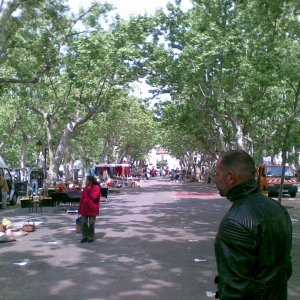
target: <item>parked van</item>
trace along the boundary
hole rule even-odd
[[[17,198],[18,196],[15,190],[14,185],[14,181],[12,176],[8,167],[5,163],[1,156],[0,157],[0,173],[6,180],[8,184],[9,190],[9,191],[7,194],[7,203],[8,201],[10,205],[15,205],[17,202]],[[0,203],[2,203],[2,193],[0,193]]]
[[[282,166],[280,165],[268,164],[258,166],[257,171],[257,179],[260,191],[266,191],[269,196],[278,195],[279,193],[281,180],[282,170]],[[285,166],[285,175],[283,185],[283,194],[288,194],[292,197],[296,197],[298,191],[296,175],[295,174],[290,166]]]

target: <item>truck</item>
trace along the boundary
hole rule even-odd
[[[260,191],[265,192],[270,196],[275,196],[279,194],[281,181],[282,171],[283,166],[274,164],[264,164],[258,166],[257,171],[257,180],[259,187]],[[293,171],[291,167],[287,165],[285,168],[283,185],[282,194],[288,194],[292,197],[296,197],[298,190],[297,180],[295,172]]]
[[[9,188],[9,192],[7,194],[7,201],[10,205],[14,205],[18,202],[17,201],[18,196],[14,186],[14,183],[13,176],[11,175],[9,167],[8,167],[2,157],[0,155],[0,173],[6,180]],[[0,193],[0,202],[2,205],[2,193]]]

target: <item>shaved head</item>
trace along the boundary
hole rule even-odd
[[[255,167],[255,163],[252,157],[246,152],[242,150],[231,150],[221,154],[220,158],[221,160],[220,166],[223,171],[227,171],[230,169],[236,171],[239,175],[242,180],[243,181],[247,181],[255,177],[256,170]]]
[[[240,184],[245,183],[255,178],[255,163],[252,157],[246,152],[242,150],[231,150],[221,154],[217,162],[215,170],[215,176],[214,180],[222,196],[226,196],[231,189],[235,186]]]

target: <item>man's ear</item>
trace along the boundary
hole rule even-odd
[[[234,185],[238,184],[238,175],[234,170],[230,169],[229,168],[227,175],[228,183],[232,186],[236,186]]]

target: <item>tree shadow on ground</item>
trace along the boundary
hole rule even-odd
[[[21,209],[11,216],[15,222],[26,220],[34,220],[43,222],[36,231],[16,242],[1,245],[0,252],[1,256],[0,265],[1,270],[0,279],[2,283],[1,297],[9,299],[88,299],[123,300],[148,299],[196,300],[207,299],[206,291],[214,291],[215,287],[213,281],[216,271],[213,249],[214,238],[220,221],[231,204],[223,198],[198,195],[202,192],[214,192],[210,187],[159,182],[141,188],[142,192],[127,190],[120,194],[109,195],[109,203],[102,204],[96,227],[96,242],[80,244],[81,235],[75,233],[75,221],[77,214],[67,214],[57,208],[47,208],[38,214],[30,214]],[[14,264],[22,261],[27,263],[23,266]],[[185,192],[185,197],[177,196],[181,192]]]

